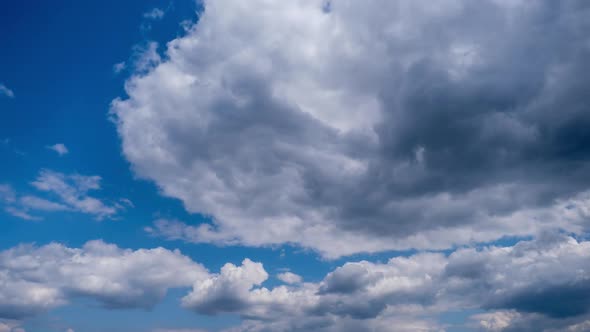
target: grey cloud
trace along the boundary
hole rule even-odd
[[[312,331],[337,331],[345,326],[352,330],[389,331],[391,322],[400,321],[416,327],[423,326],[423,330],[437,330],[445,326],[435,318],[445,313],[471,309],[485,310],[483,314],[474,315],[471,321],[480,328],[492,331],[547,331],[583,327],[590,314],[587,286],[590,275],[589,242],[576,240],[568,236],[546,234],[539,238],[529,241],[522,241],[511,247],[463,248],[447,256],[436,253],[423,253],[408,257],[397,257],[384,264],[365,262],[347,263],[326,276],[321,282],[269,288],[258,286],[268,278],[261,265],[245,261],[243,266],[226,265],[218,276],[213,275],[207,280],[195,285],[193,291],[183,299],[184,306],[201,313],[236,312],[246,319],[242,331],[298,331],[306,329]],[[412,331],[411,327],[400,327],[399,331]],[[233,304],[228,304],[229,294],[233,294]]]
[[[439,249],[479,241],[491,241],[506,235],[533,235],[545,229],[560,228],[577,233],[587,229],[586,221],[547,220],[530,211],[542,211],[588,193],[588,151],[588,76],[588,4],[583,1],[479,1],[447,1],[431,4],[376,0],[363,2],[340,0],[327,3],[318,0],[244,5],[231,1],[205,1],[205,11],[186,35],[169,42],[164,60],[156,54],[126,83],[127,98],[113,101],[111,112],[121,138],[124,153],[137,175],[155,181],[164,195],[181,199],[188,211],[213,217],[213,225],[204,224],[190,235],[190,242],[239,243],[255,246],[292,243],[318,250],[327,257],[392,249],[420,248]]]

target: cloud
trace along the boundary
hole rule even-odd
[[[31,215],[26,211],[12,206],[8,206],[4,208],[5,212],[13,216],[24,220],[33,221],[37,221],[43,219],[40,217]]]
[[[134,52],[132,60],[134,67],[135,71],[139,73],[146,72],[157,66],[161,62],[161,58],[158,52],[159,43],[151,41],[143,45],[136,45],[134,48]]]
[[[0,95],[10,98],[14,98],[15,97],[14,92],[3,84],[0,84]]]
[[[225,264],[222,268],[220,274],[209,277],[207,280],[199,282],[195,284],[191,293],[184,297],[182,301],[183,305],[207,314],[214,314],[222,312],[226,312],[239,311],[244,309],[249,305],[248,301],[249,291],[254,286],[258,286],[269,277],[261,263],[256,263],[246,258],[239,267],[229,263]]]
[[[76,174],[67,175],[57,172],[49,170],[42,170],[36,180],[30,183],[38,190],[54,194],[60,199],[60,203],[48,204],[51,202],[32,197],[26,197],[24,202],[25,206],[43,210],[62,210],[69,209],[71,210],[94,215],[99,219],[112,216],[117,213],[117,206],[111,206],[107,205],[102,201],[88,195],[89,191],[101,189],[100,185],[101,177],[96,175],[92,176],[87,176]]]
[[[30,316],[65,304],[73,298],[82,297],[93,299],[108,308],[150,308],[161,300],[169,288],[190,286],[195,282],[207,277],[206,269],[178,251],[172,251],[162,248],[129,250],[99,241],[90,241],[81,248],[71,248],[55,243],[39,247],[23,245],[0,252],[0,318],[18,319]]]
[[[438,249],[509,236],[533,235],[545,229],[557,227],[576,232],[588,225],[561,224],[521,218],[579,197],[588,191],[589,149],[588,74],[588,52],[583,31],[589,15],[583,2],[444,1],[434,6],[418,2],[334,0],[327,9],[325,1],[253,2],[220,1],[204,1],[205,10],[187,34],[169,42],[163,59],[150,44],[148,60],[126,83],[127,99],[114,99],[111,111],[122,141],[123,153],[138,176],[155,181],[164,195],[180,199],[189,212],[212,216],[213,224],[199,227],[192,242],[235,243],[257,246],[292,243],[319,251],[327,257],[395,249]]]
[[[90,191],[101,189],[100,182],[102,180],[100,176],[88,176],[77,174],[65,174],[49,170],[41,170],[36,180],[30,184],[38,190],[54,197],[45,198],[28,194],[17,195],[11,186],[0,184],[0,203],[3,203],[6,212],[16,217],[27,220],[39,220],[43,218],[29,214],[31,211],[40,212],[54,212],[63,211],[83,213],[93,215],[99,220],[106,218],[113,218],[118,212],[135,206],[130,200],[124,198],[118,199],[121,204],[117,202],[109,204],[102,200],[89,195]]]
[[[20,323],[19,321],[11,320],[4,320],[0,319],[0,332],[27,332],[21,326],[20,328]]]
[[[159,20],[163,18],[165,14],[166,13],[162,10],[158,8],[153,8],[153,9],[143,14],[143,17],[148,19],[155,20]]]
[[[262,264],[245,258],[241,265],[225,264],[218,273],[210,273],[202,266],[179,252],[161,248],[129,250],[99,241],[90,241],[81,248],[69,248],[57,243],[42,246],[22,245],[0,252],[0,319],[22,319],[61,306],[78,297],[89,298],[108,308],[149,308],[160,302],[168,289],[192,286],[192,290],[180,300],[183,307],[207,315],[233,313],[242,316],[242,323],[228,331],[440,331],[445,329],[444,314],[468,310],[476,312],[464,324],[453,326],[494,331],[583,331],[590,320],[590,303],[586,284],[590,279],[590,242],[577,240],[569,236],[546,234],[539,238],[520,242],[510,247],[461,248],[448,255],[440,253],[420,253],[407,257],[395,257],[384,263],[362,261],[345,263],[317,282],[299,282],[267,288],[263,285],[269,277]]]
[[[123,62],[115,63],[117,64],[113,65],[113,70],[115,73],[119,73],[126,69],[126,64],[123,60]]]
[[[590,241],[578,241],[568,236],[547,234],[531,241],[522,241],[511,247],[462,248],[448,255],[437,253],[421,253],[408,257],[394,257],[386,263],[349,262],[334,270],[318,283],[304,283],[293,286],[278,286],[271,289],[260,286],[268,277],[262,266],[247,260],[239,267],[230,264],[223,267],[221,273],[195,285],[193,291],[183,299],[183,305],[200,313],[213,314],[224,312],[239,313],[245,320],[243,331],[297,331],[301,330],[322,331],[340,331],[346,325],[350,331],[390,331],[389,322],[400,318],[410,326],[424,325],[424,330],[436,330],[445,326],[436,319],[445,313],[468,309],[485,310],[483,314],[476,314],[470,318],[478,327],[492,331],[562,329],[584,325],[590,314],[590,304],[587,284],[590,279]],[[400,327],[399,331],[412,331],[407,327]]]
[[[58,203],[41,198],[34,196],[22,196],[19,200],[22,206],[29,209],[45,211],[66,211],[71,209],[68,206]]]
[[[301,276],[291,272],[287,271],[279,274],[277,276],[278,279],[287,284],[298,284],[302,282],[304,280]]]
[[[16,195],[13,189],[10,185],[4,184],[0,184],[0,201],[7,203],[11,203],[15,201],[16,199]]]
[[[59,156],[62,156],[69,153],[69,151],[65,145],[61,143],[60,143],[49,146],[47,148],[52,150],[59,154]]]

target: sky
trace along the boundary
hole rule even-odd
[[[587,1],[457,0],[430,1],[348,0],[219,0],[37,1],[25,0],[0,3],[0,332],[99,332],[428,331],[590,331],[590,45],[590,5]]]

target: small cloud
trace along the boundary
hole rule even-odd
[[[123,71],[126,67],[126,63],[123,61],[124,62],[115,63],[117,64],[113,65],[113,71],[118,74],[119,73]]]
[[[0,84],[0,95],[3,95],[10,98],[14,98],[15,97],[14,92],[3,84]]]
[[[65,145],[61,143],[56,144],[51,146],[46,147],[56,152],[61,156],[65,155],[65,154],[69,153],[69,151]]]
[[[144,18],[155,20],[159,20],[163,18],[165,14],[166,13],[162,10],[158,8],[153,8],[152,10],[143,14]]]
[[[119,201],[128,207],[133,208],[135,207],[134,203],[130,200],[126,198],[122,198],[120,199],[119,200]]]
[[[283,282],[289,284],[298,284],[302,282],[303,278],[300,276],[294,273],[290,272],[285,272],[277,275],[277,278]]]
[[[12,207],[11,208],[10,206],[5,208],[5,211],[15,217],[31,221],[37,221],[42,219],[42,218],[30,215],[25,211]]]
[[[11,203],[15,201],[16,199],[16,195],[14,191],[10,185],[2,184],[0,184],[0,201],[7,203]]]

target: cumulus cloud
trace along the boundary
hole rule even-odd
[[[69,151],[65,145],[61,143],[59,143],[46,147],[49,149],[54,151],[60,156],[62,156],[69,153]]]
[[[146,63],[126,83],[127,98],[114,100],[111,111],[122,141],[123,152],[138,176],[153,180],[165,195],[181,199],[188,211],[211,216],[214,222],[195,231],[193,242],[238,243],[255,246],[290,243],[316,249],[328,257],[390,249],[441,248],[478,241],[491,241],[506,235],[531,235],[553,226],[577,232],[579,225],[544,223],[520,217],[578,197],[588,190],[588,92],[588,59],[587,34],[589,18],[586,2],[467,1],[457,0],[432,3],[375,0],[359,2],[350,0],[269,2],[261,0],[252,2],[204,1],[204,11],[186,35],[168,42],[165,59],[160,58],[153,43],[146,50]]]
[[[0,84],[0,95],[10,98],[14,98],[14,92],[3,84]]]
[[[249,306],[248,300],[249,292],[254,286],[258,286],[269,277],[261,263],[256,263],[246,258],[239,267],[232,264],[228,263],[223,266],[219,275],[212,276],[205,281],[201,281],[195,284],[192,292],[183,298],[183,305],[207,314],[215,314],[221,312],[226,312],[239,311],[245,309]]]
[[[281,281],[287,284],[298,284],[302,282],[304,280],[301,276],[291,272],[287,271],[288,272],[284,272],[277,275],[277,278]]]
[[[81,248],[71,248],[55,243],[39,247],[23,245],[0,252],[0,318],[18,319],[30,316],[65,304],[71,299],[77,297],[92,298],[107,308],[149,308],[162,299],[169,288],[190,286],[197,281],[207,277],[207,270],[178,251],[171,251],[163,248],[131,250],[118,248],[117,246],[99,241],[90,241]]]
[[[20,323],[19,321],[11,320],[6,320],[0,319],[0,332],[26,332],[24,328],[20,327]]]
[[[21,319],[66,304],[73,298],[82,297],[93,299],[107,308],[149,308],[162,299],[169,288],[192,286],[192,290],[181,300],[181,306],[202,314],[213,315],[225,313],[239,314],[243,319],[241,324],[227,331],[441,331],[451,327],[439,319],[447,313],[468,310],[479,312],[457,327],[494,331],[583,331],[590,320],[590,292],[587,285],[590,280],[590,242],[577,240],[565,235],[545,235],[534,240],[522,241],[511,247],[462,248],[448,255],[441,253],[420,253],[407,257],[395,257],[384,263],[362,261],[346,263],[329,273],[320,282],[292,282],[270,288],[263,286],[269,276],[261,263],[244,259],[241,265],[225,264],[218,273],[211,274],[202,266],[179,252],[161,248],[131,250],[94,240],[79,248],[70,248],[55,243],[39,247],[23,245],[0,252],[0,319]]]
[[[577,240],[567,236],[546,235],[534,240],[521,242],[511,247],[464,248],[447,255],[439,253],[422,253],[407,257],[392,258],[387,263],[349,262],[330,273],[319,283],[303,283],[296,286],[280,286],[270,289],[260,286],[268,276],[262,267],[246,259],[240,267],[229,264],[223,267],[219,275],[213,275],[203,282],[195,284],[193,291],[183,299],[183,305],[201,313],[237,312],[245,319],[243,331],[391,331],[390,322],[400,319],[403,323],[397,331],[411,331],[413,325],[417,330],[432,331],[445,327],[435,318],[445,312],[472,309],[488,311],[471,317],[471,321],[481,328],[493,331],[571,329],[583,326],[590,315],[590,293],[587,285],[590,280],[590,242]]]

